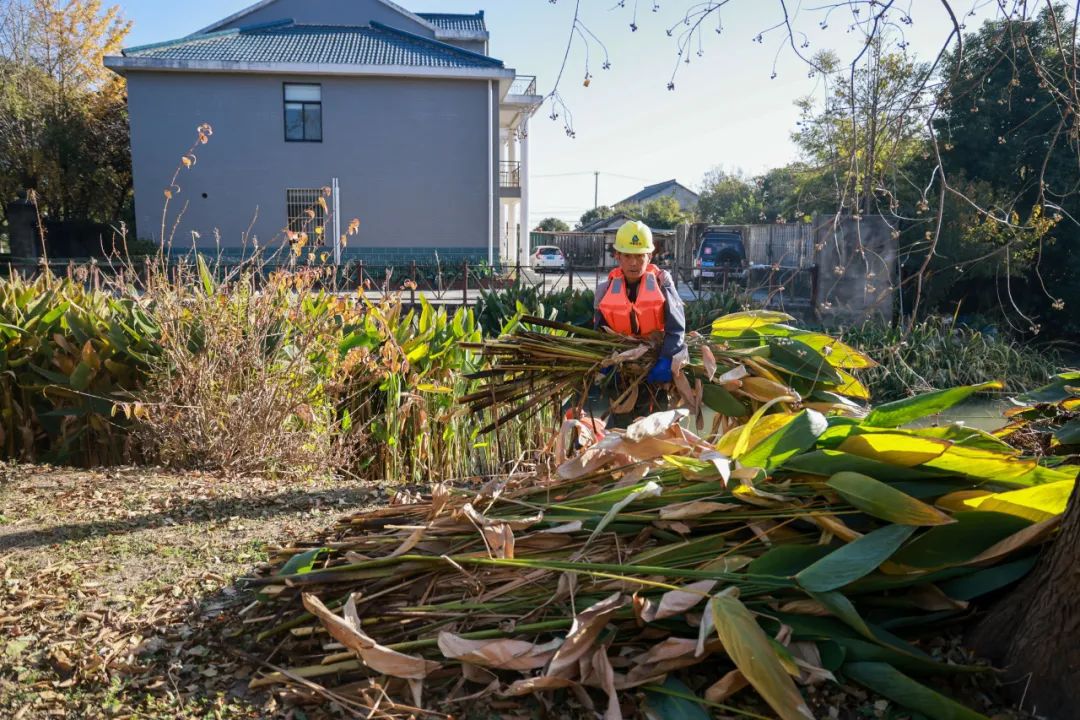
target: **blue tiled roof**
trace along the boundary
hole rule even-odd
[[[447,68],[502,68],[501,61],[375,23],[370,26],[342,26],[300,25],[284,21],[232,30],[191,36],[173,41],[126,49],[123,53],[125,57],[199,62],[384,65]]]
[[[436,27],[445,30],[475,32],[479,33],[487,31],[484,19],[484,14],[482,11],[475,14],[422,13],[415,13]]]

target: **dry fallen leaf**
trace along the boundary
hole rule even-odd
[[[578,660],[591,650],[593,644],[612,616],[627,603],[627,597],[617,592],[577,614],[574,619],[563,644],[552,659],[546,674],[550,676],[562,676],[576,668]]]
[[[312,614],[316,615],[333,638],[357,654],[363,662],[377,672],[394,677],[409,679],[422,679],[441,667],[438,663],[394,651],[378,644],[361,630],[355,604],[355,595],[351,595],[345,606],[345,618],[339,617],[326,608],[315,594],[303,593],[302,600],[304,607]]]
[[[563,641],[558,639],[543,645],[538,645],[524,641],[508,639],[484,640],[469,640],[449,632],[439,632],[438,646],[445,657],[489,668],[521,671],[535,669],[545,666],[551,659]]]

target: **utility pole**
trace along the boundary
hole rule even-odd
[[[594,175],[594,209],[598,207],[598,186],[599,172],[595,170]]]

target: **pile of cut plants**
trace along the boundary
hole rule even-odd
[[[1078,474],[1068,455],[1029,455],[991,434],[957,424],[919,429],[905,427],[997,384],[958,387],[867,409],[856,402],[865,389],[849,374],[870,361],[847,346],[793,327],[777,314],[745,313],[718,319],[710,337],[692,338],[680,408],[647,416],[619,431],[588,418],[566,420],[554,444],[561,459],[551,473],[520,473],[466,488],[437,483],[425,496],[402,493],[387,507],[346,515],[323,535],[273,548],[269,565],[249,581],[258,595],[241,616],[269,662],[252,687],[274,687],[288,703],[318,703],[371,717],[447,716],[474,702],[512,716],[533,704],[621,717],[827,717],[837,710],[823,700],[835,687],[879,697],[877,710],[899,710],[893,717],[981,718],[980,712],[950,696],[949,688],[990,672],[963,650],[939,642],[944,631],[971,619],[981,601],[1011,586],[1031,571],[1041,546],[1054,537]],[[635,349],[633,341],[528,322],[480,349],[490,360],[491,394],[523,377],[524,381],[496,400],[508,412],[531,413],[546,400],[560,400],[575,385],[616,380],[632,386],[655,348]],[[728,414],[719,409],[709,432],[688,430],[710,387],[722,389],[742,410]],[[768,396],[757,392],[755,378],[781,386]]]

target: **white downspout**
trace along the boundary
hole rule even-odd
[[[488,158],[488,210],[487,214],[488,226],[488,265],[494,267],[494,233],[495,229],[493,217],[494,213],[494,176],[496,169],[493,157],[493,147],[495,139],[492,117],[494,112],[493,103],[493,81],[487,80],[488,110],[487,116],[488,122],[487,144]]]
[[[333,205],[332,209],[333,217],[333,248],[334,264],[339,266],[341,263],[341,253],[342,255],[341,240],[340,203],[340,192],[339,181],[336,177],[332,179],[332,185]]]
[[[519,256],[518,261],[523,267],[528,264],[530,251],[529,196],[530,187],[529,176],[529,118],[527,115],[521,122],[521,137],[519,150],[521,195],[519,206],[520,210],[519,225]]]

